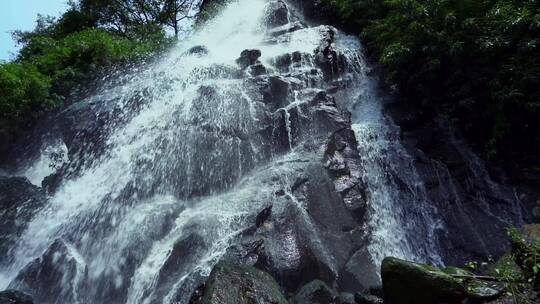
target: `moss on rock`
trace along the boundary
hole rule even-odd
[[[267,273],[250,266],[239,266],[221,262],[214,267],[206,284],[202,300],[202,304],[287,304],[287,300],[282,293],[280,288],[276,281]]]
[[[383,260],[381,272],[385,299],[385,303],[396,304],[421,304],[444,303],[461,303],[466,297],[466,289],[459,280],[444,272],[438,268],[433,266],[415,263],[392,257],[388,257]]]

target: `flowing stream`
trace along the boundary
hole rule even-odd
[[[303,164],[297,159],[319,163],[323,155],[316,151],[306,152],[300,143],[293,141],[292,106],[306,103],[305,93],[315,89],[325,89],[330,86],[314,63],[313,52],[320,44],[322,27],[312,25],[286,33],[270,42],[265,23],[267,0],[239,0],[231,3],[216,17],[155,62],[122,76],[121,84],[105,85],[84,102],[109,113],[103,120],[99,152],[89,144],[67,158],[67,148],[61,140],[43,148],[42,156],[24,172],[35,185],[58,167],[47,167],[47,159],[61,156],[60,164],[69,172],[44,208],[35,216],[8,255],[10,261],[0,266],[1,288],[24,286],[17,277],[32,269],[31,264],[40,256],[42,266],[50,250],[62,253],[53,256],[53,263],[65,263],[66,267],[59,284],[49,287],[62,289],[61,296],[50,296],[58,303],[187,303],[192,291],[203,280],[239,235]],[[361,176],[368,189],[366,230],[369,234],[368,252],[377,266],[386,254],[441,264],[435,231],[443,228],[435,210],[431,210],[423,185],[399,140],[399,130],[382,112],[382,100],[377,93],[377,81],[368,75],[369,68],[362,56],[362,48],[357,39],[336,31],[335,46],[347,60],[347,74],[342,76],[349,84],[336,97],[339,107],[350,110],[362,166]],[[262,54],[260,60],[270,74],[312,73],[308,81],[292,84],[286,102],[277,112],[284,112],[288,144],[284,151],[276,151],[263,135],[269,123],[261,101],[254,98],[246,82],[253,70],[239,71],[235,61],[245,49],[259,49]],[[305,55],[285,72],[274,67],[276,57],[297,52]],[[319,236],[318,228],[313,228],[311,237],[323,251],[329,246]],[[306,224],[315,227],[301,202],[294,202]],[[290,247],[290,259],[294,258],[295,249]],[[274,205],[274,212],[280,212],[280,206]],[[294,201],[294,194],[285,194]]]

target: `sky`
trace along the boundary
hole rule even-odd
[[[0,0],[0,60],[9,60],[13,58],[19,49],[11,38],[10,31],[17,30],[30,30],[34,28],[37,18],[37,14],[58,16],[67,9],[67,0]]]

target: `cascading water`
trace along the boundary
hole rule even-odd
[[[155,63],[123,77],[122,84],[103,88],[83,103],[92,106],[102,124],[95,140],[74,144],[81,136],[65,140],[71,157],[63,169],[65,176],[45,207],[32,219],[2,265],[3,288],[11,281],[11,287],[34,291],[39,300],[60,303],[187,303],[192,292],[253,221],[259,212],[273,202],[273,214],[286,214],[295,210],[309,232],[306,237],[319,252],[331,271],[338,272],[341,263],[326,240],[330,238],[312,218],[306,203],[311,197],[297,198],[294,176],[309,164],[321,164],[324,142],[311,143],[312,139],[293,135],[299,132],[297,122],[307,117],[306,107],[317,91],[340,87],[336,97],[339,107],[352,111],[352,127],[356,135],[361,163],[360,178],[367,186],[367,224],[363,233],[368,239],[368,250],[376,266],[386,254],[441,264],[434,232],[440,225],[423,192],[423,187],[404,149],[400,147],[397,128],[382,113],[381,99],[375,94],[375,81],[368,76],[358,40],[335,31],[336,46],[345,62],[341,68],[346,72],[330,81],[317,65],[314,52],[320,45],[325,27],[287,28],[269,31],[265,23],[267,2],[263,0],[240,0],[229,5],[214,19]],[[269,115],[263,96],[259,99],[253,97],[252,84],[258,82],[255,68],[239,70],[235,61],[245,49],[259,49],[268,74],[287,78],[289,83],[283,102]],[[302,256],[298,241],[291,241],[294,229],[284,229],[283,237],[272,246],[287,249],[276,258],[291,264]],[[54,292],[37,290],[25,277],[39,272],[44,266],[60,280],[47,286]],[[276,59],[288,54],[294,59],[283,69],[278,68]],[[277,148],[280,138],[285,138],[285,147]],[[66,266],[60,271],[54,267],[55,262]],[[284,122],[284,128],[278,128],[280,116]],[[295,22],[289,13],[289,25]],[[284,194],[276,199],[282,189]]]
[[[439,254],[437,232],[444,230],[443,224],[434,207],[427,197],[424,183],[417,174],[411,157],[401,145],[399,128],[387,117],[383,115],[383,105],[374,88],[376,81],[366,76],[359,93],[357,103],[354,104],[352,128],[357,136],[359,150],[362,157],[363,176],[368,185],[370,192],[369,226],[373,229],[369,250],[375,261],[381,261],[386,256],[394,256],[416,261],[442,265],[443,263]]]

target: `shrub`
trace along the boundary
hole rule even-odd
[[[540,60],[540,6],[540,2],[532,0],[324,0],[330,5],[359,33],[367,45],[369,51],[387,71],[387,82],[397,89],[400,97],[405,101],[451,118],[456,126],[464,132],[473,143],[478,143],[490,157],[518,162],[522,160],[535,161],[534,151],[540,151]]]

